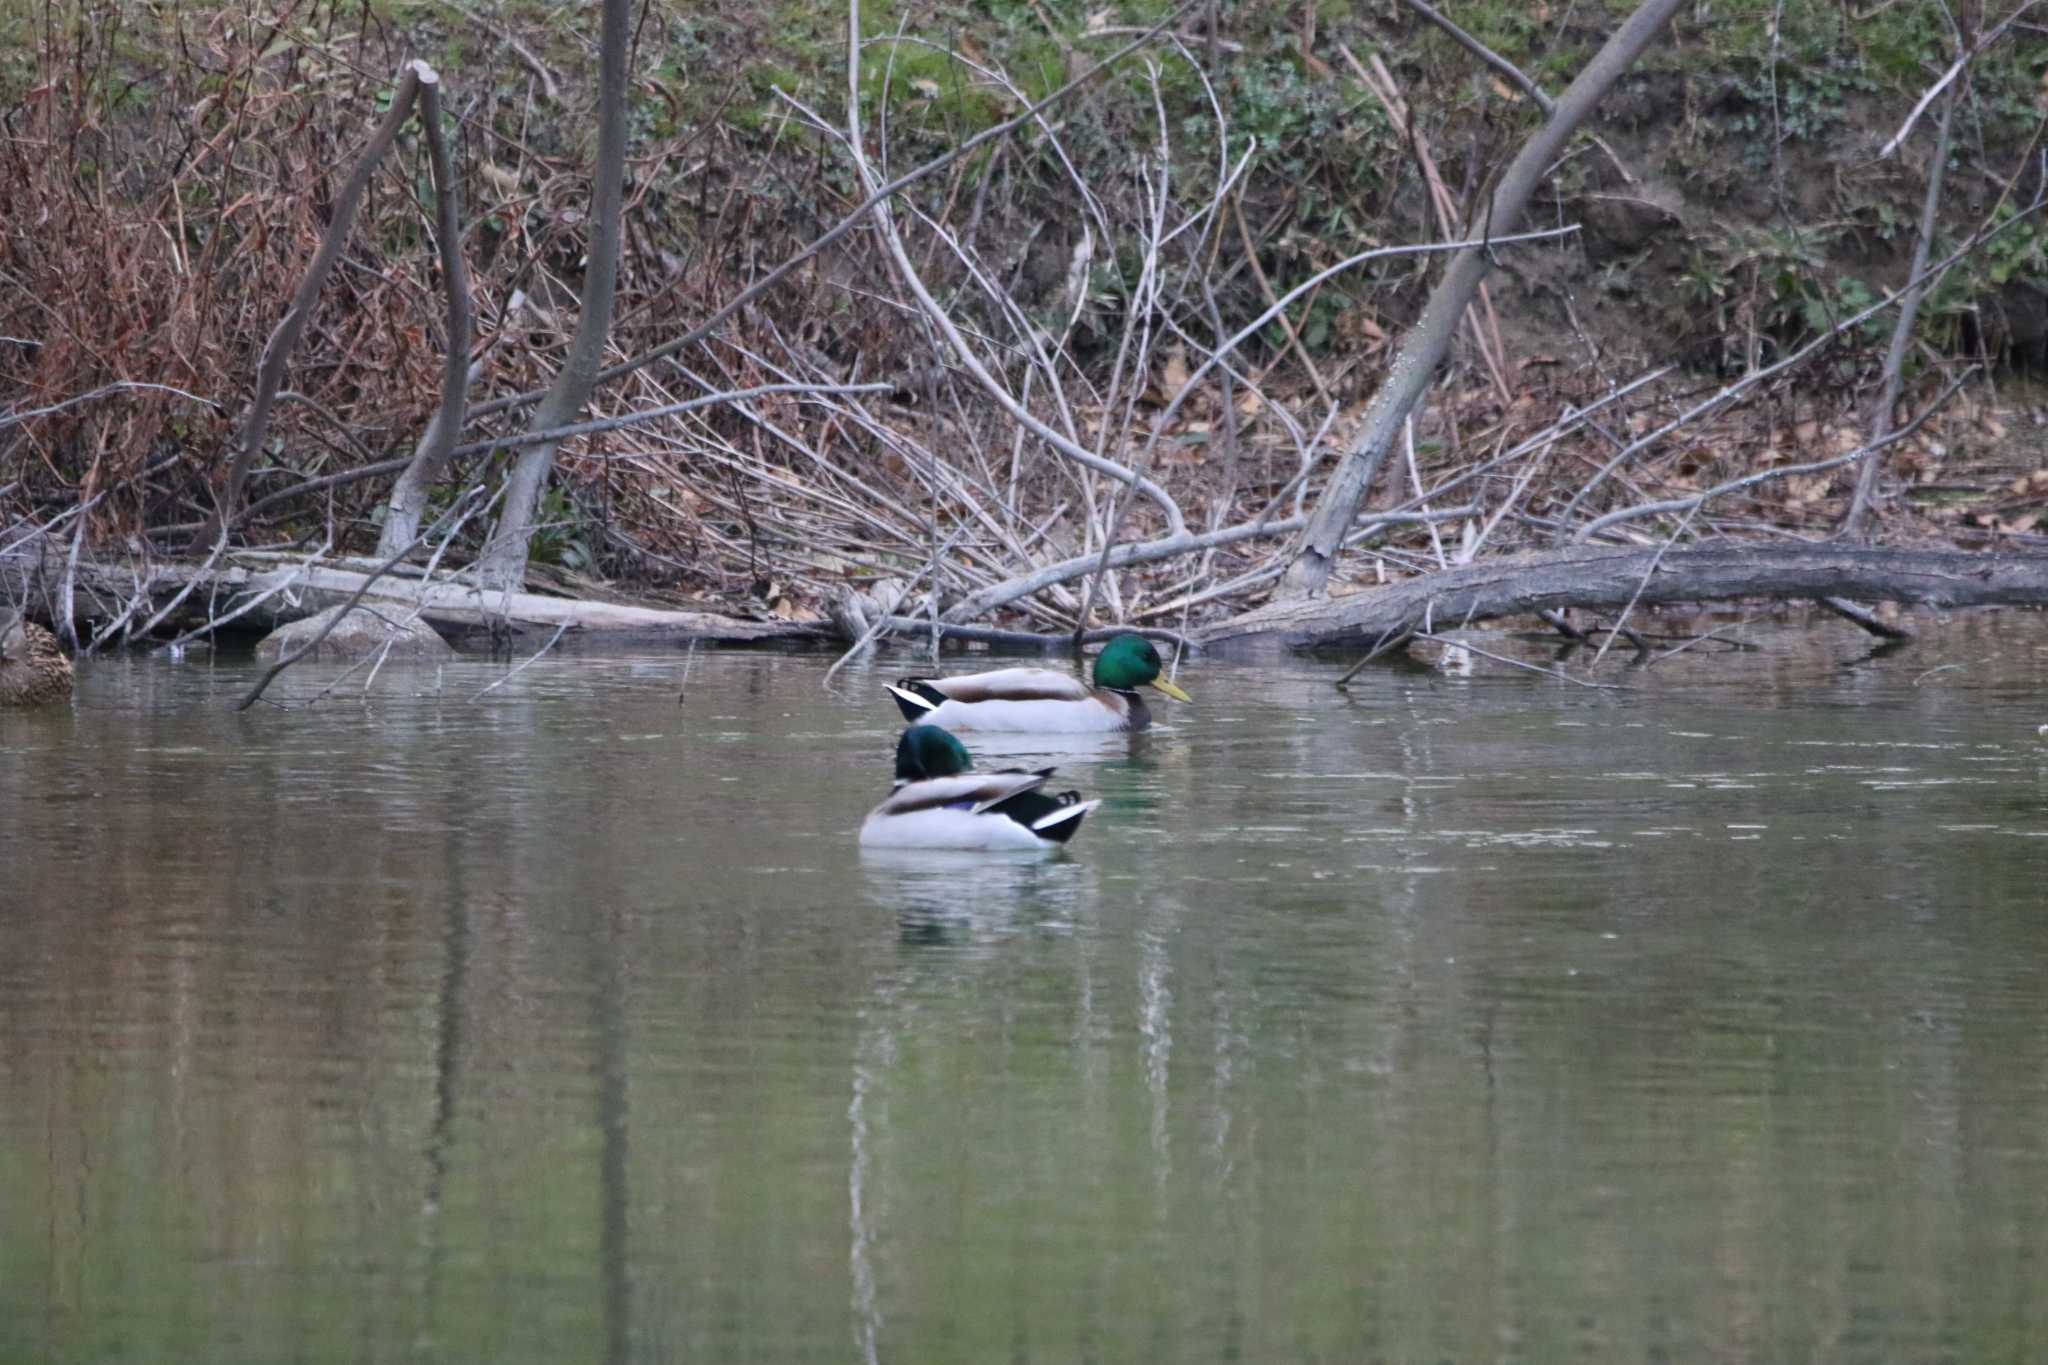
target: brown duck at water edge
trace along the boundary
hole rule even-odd
[[[0,607],[0,706],[29,706],[58,700],[68,695],[72,684],[72,669],[52,633],[11,609]]]

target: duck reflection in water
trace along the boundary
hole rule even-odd
[[[863,848],[860,860],[866,898],[873,905],[895,912],[903,944],[958,949],[990,944],[1020,934],[1068,932],[1092,893],[1096,873],[1084,863],[1070,859],[1050,861],[1029,851],[1005,852]]]

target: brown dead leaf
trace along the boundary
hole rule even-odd
[[[799,623],[819,621],[825,619],[823,614],[814,609],[799,605],[787,596],[777,600],[772,610],[773,614],[782,619]]]
[[[517,194],[521,186],[521,177],[517,172],[500,166],[488,161],[484,161],[479,164],[479,172],[486,181],[501,194],[509,197]]]
[[[1264,401],[1256,391],[1244,388],[1239,394],[1236,405],[1241,416],[1248,418],[1257,416],[1264,406]]]
[[[1158,387],[1165,400],[1170,403],[1187,385],[1190,373],[1184,347],[1176,344],[1168,354],[1161,368]]]
[[[1788,480],[1786,487],[1789,502],[1795,505],[1808,505],[1819,501],[1824,497],[1831,481],[1831,475],[1826,473]]]

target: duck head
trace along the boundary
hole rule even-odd
[[[937,725],[922,724],[908,727],[899,739],[895,763],[896,782],[903,783],[957,775],[969,771],[972,759],[963,744],[949,731]]]
[[[1192,698],[1174,683],[1161,677],[1163,663],[1156,649],[1149,640],[1134,634],[1124,634],[1111,639],[1095,659],[1093,676],[1097,686],[1119,691],[1133,691],[1142,686],[1149,686],[1177,701],[1190,702]]]

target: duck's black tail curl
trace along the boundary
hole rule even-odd
[[[923,679],[902,678],[887,689],[905,720],[914,723],[922,720],[946,700],[945,696]]]
[[[990,807],[990,811],[1002,814],[1023,824],[1044,839],[1063,844],[1068,841],[1079,827],[1087,811],[1083,809],[1065,818],[1057,818],[1061,812],[1082,803],[1079,791],[1048,793],[1041,790],[1032,790],[1019,793]]]

